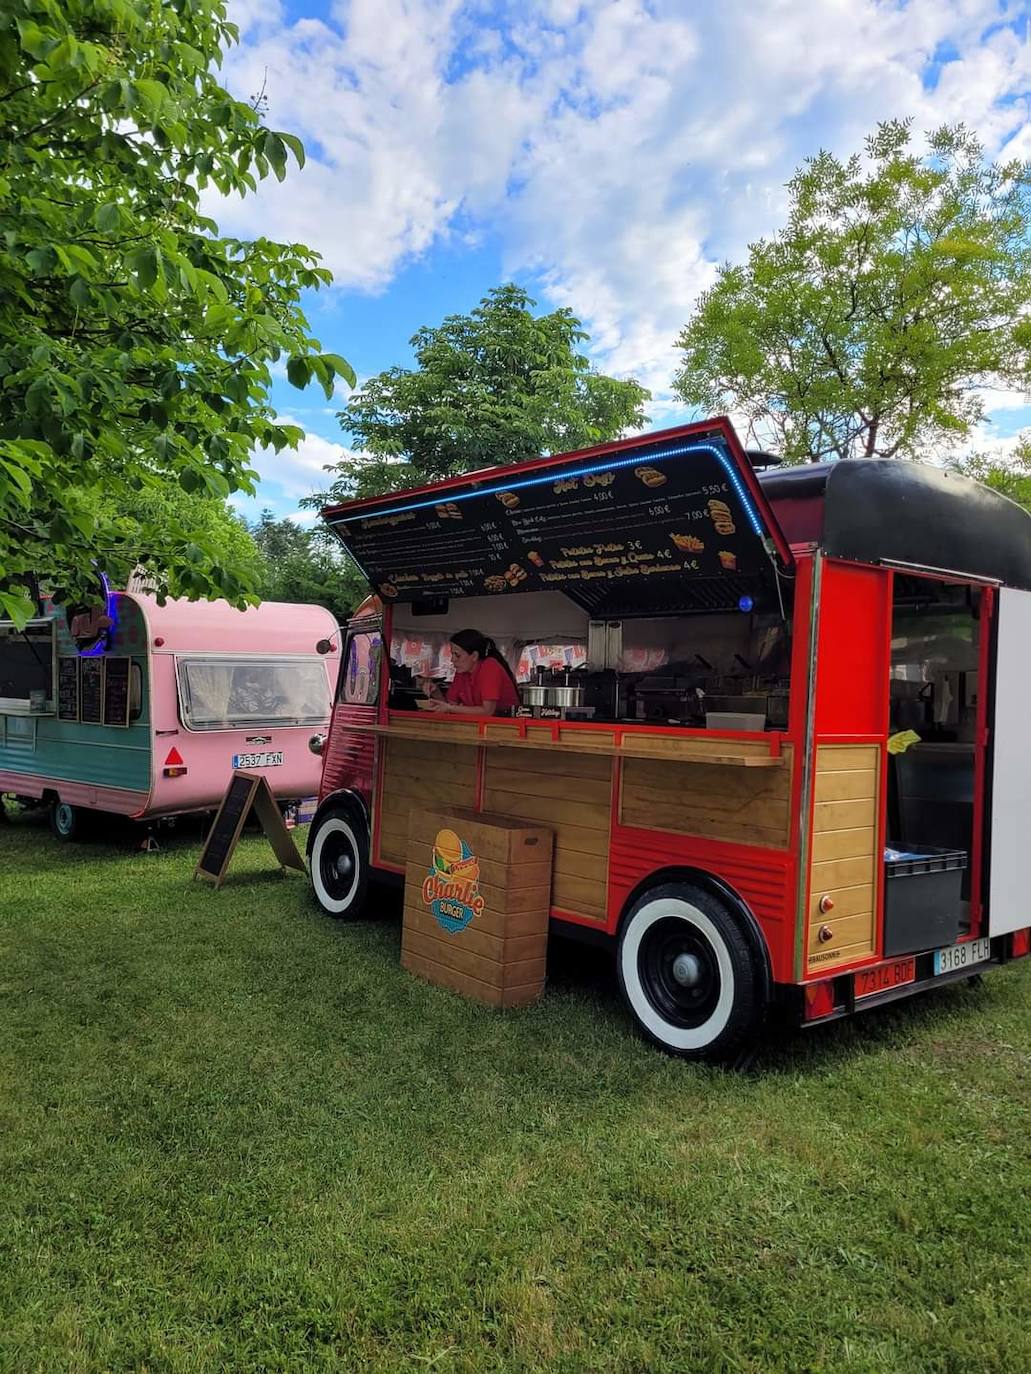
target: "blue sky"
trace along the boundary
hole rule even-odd
[[[616,375],[636,376],[653,390],[653,427],[687,418],[668,392],[676,358],[673,341],[721,261],[743,258],[748,242],[777,229],[784,217],[786,180],[801,160],[821,146],[847,155],[881,118],[911,116],[920,130],[960,118],[978,132],[992,155],[1031,157],[1028,7],[999,0],[557,0],[229,0],[243,40],[226,58],[225,81],[240,96],[266,88],[269,125],[297,133],[308,148],[308,165],[243,200],[208,205],[225,231],[308,243],[322,252],[336,283],[307,302],[308,315],[325,349],[345,354],[363,378],[411,357],[408,341],[417,327],[472,308],[491,286],[513,279],[527,286],[545,309],[568,304],[589,326],[596,365]],[[308,432],[297,455],[256,454],[262,486],[244,510],[293,514],[301,496],[324,485],[322,466],[345,455],[336,415],[347,393],[327,405],[320,391],[297,392],[283,380],[275,385],[273,403]],[[1031,420],[1023,395],[992,395],[980,446],[1004,452],[1009,437]]]

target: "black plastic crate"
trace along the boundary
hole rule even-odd
[[[905,857],[885,860],[885,892],[884,955],[889,956],[913,953],[952,943],[958,938],[962,909],[962,880],[968,861],[967,852],[960,850],[945,850],[923,845],[907,845],[899,848]]]

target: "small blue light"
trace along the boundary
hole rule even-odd
[[[751,612],[754,606],[754,601],[752,597],[744,594],[739,600],[738,604],[738,608],[741,612],[746,613]]]

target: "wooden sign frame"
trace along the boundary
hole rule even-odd
[[[221,887],[248,816],[254,810],[282,868],[292,868],[305,872],[305,866],[280,812],[265,775],[241,770],[234,770],[205,841],[204,846],[192,876],[212,883],[217,888]],[[218,870],[203,867],[204,862],[234,791],[242,778],[250,786],[230,838]]]

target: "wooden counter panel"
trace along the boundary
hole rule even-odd
[[[877,892],[880,870],[876,850],[879,801],[880,747],[876,745],[818,746],[815,767],[813,839],[810,866],[810,889],[806,943],[809,972],[819,971],[872,954],[875,949]],[[819,912],[820,899],[826,896],[835,904],[829,912]],[[830,932],[830,939],[819,940],[821,927]]]
[[[413,809],[438,810],[443,803],[473,807],[476,797],[476,747],[449,742],[399,738],[391,735],[383,740],[384,755],[378,796],[381,859],[399,865],[405,864],[408,840],[409,814]]]
[[[545,825],[554,832],[552,905],[601,920],[607,915],[607,875],[611,809],[611,757],[595,758],[582,753],[563,755],[561,768],[542,769],[541,765],[547,756],[531,750],[517,755],[516,751],[502,748],[485,751],[484,804],[486,809]]]
[[[574,773],[567,770],[565,754],[560,765],[542,749],[521,749],[502,745],[486,754],[488,767],[502,767],[507,774],[527,774],[535,776],[561,777],[568,789],[570,783],[566,780],[574,776],[578,787],[582,780],[598,780],[611,781],[612,759],[605,755],[595,756],[590,753],[577,755]]]
[[[770,743],[763,740],[747,740],[720,738],[708,738],[698,735],[656,735],[648,733],[624,734],[624,742],[637,754],[654,754],[669,757],[681,754],[692,755],[724,755],[731,753],[736,755],[766,758],[770,757]]]
[[[626,759],[623,765],[620,805],[620,822],[629,827],[664,830],[726,841],[786,848],[790,838],[791,750],[786,748],[784,766],[776,769],[734,769],[692,761]]]

